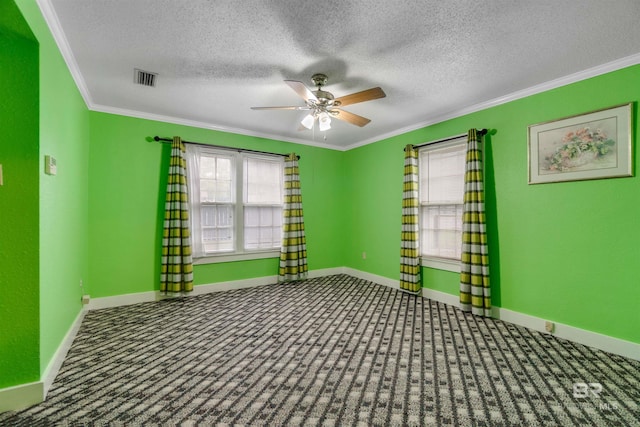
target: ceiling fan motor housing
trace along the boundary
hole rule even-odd
[[[317,104],[322,105],[332,105],[334,100],[334,96],[329,92],[321,90],[317,90],[312,92],[314,93],[314,94],[318,100]]]
[[[312,75],[311,79],[314,85],[320,88],[321,86],[325,86],[327,84],[328,78],[325,74],[319,73]]]
[[[334,103],[334,96],[330,92],[322,90],[322,86],[326,85],[328,80],[327,76],[323,74],[318,73],[313,75],[311,79],[313,83],[317,88],[313,93],[318,100],[313,102],[316,106],[325,107],[331,107]]]

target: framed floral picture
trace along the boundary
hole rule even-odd
[[[605,109],[534,125],[528,126],[529,172],[529,184],[632,176],[632,104],[630,103]]]

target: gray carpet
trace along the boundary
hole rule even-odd
[[[640,363],[500,321],[475,317],[451,307],[345,275],[339,275],[308,280],[88,312],[45,402],[22,411],[0,414],[1,426],[168,426],[172,425],[341,426],[519,426],[523,425],[640,426]]]

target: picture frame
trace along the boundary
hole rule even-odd
[[[528,133],[529,184],[534,184],[633,176],[632,165],[632,103],[629,103],[529,126]]]

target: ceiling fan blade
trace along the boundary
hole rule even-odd
[[[331,116],[347,122],[358,126],[362,127],[369,123],[371,120],[361,116],[343,110],[337,109],[331,110]]]
[[[312,100],[317,101],[316,97],[303,83],[299,81],[289,80],[285,80],[285,83],[291,87],[298,95],[306,101]]]
[[[335,99],[335,104],[340,106],[344,106],[367,101],[371,100],[385,97],[386,95],[380,87],[375,87],[377,88],[373,88],[359,92],[343,96]]]
[[[268,107],[250,107],[251,109],[256,110],[310,110],[310,107],[306,106],[270,106]]]

